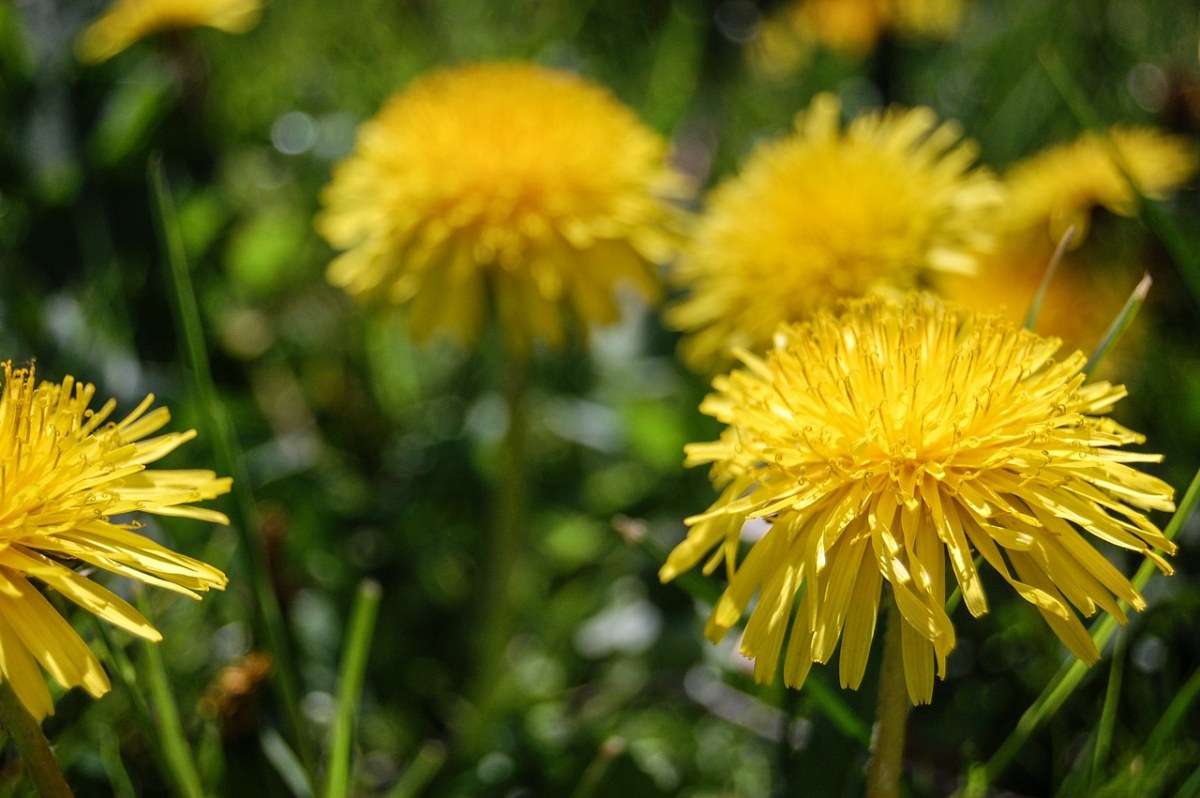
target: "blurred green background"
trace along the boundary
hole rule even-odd
[[[858,796],[874,702],[873,665],[860,692],[839,692],[833,670],[817,669],[802,693],[755,686],[731,639],[715,648],[700,637],[707,606],[677,585],[659,585],[655,555],[681,538],[683,518],[708,506],[713,494],[703,469],[682,469],[682,446],[718,431],[696,408],[707,386],[674,359],[676,340],[652,310],[630,303],[625,320],[581,349],[536,354],[531,397],[531,529],[512,581],[520,604],[492,719],[470,746],[456,733],[476,710],[471,640],[506,415],[496,339],[468,353],[443,340],[416,347],[393,315],[364,312],[322,278],[332,253],[311,227],[331,165],[351,151],[356,127],[416,74],[446,64],[519,57],[577,71],[605,85],[673,143],[676,163],[705,188],[732,174],[756,142],[782,134],[816,91],[837,91],[850,115],[881,104],[927,105],[960,123],[994,170],[1084,130],[1046,66],[1059,63],[1101,123],[1143,122],[1196,139],[1200,129],[1197,7],[1178,0],[969,0],[949,37],[911,39],[887,32],[863,54],[819,48],[790,71],[756,67],[754,45],[784,3],[720,1],[273,0],[259,24],[241,37],[200,29],[145,40],[98,67],[79,65],[71,49],[80,29],[104,9],[93,0],[17,0],[0,5],[0,357],[37,362],[41,377],[79,376],[128,407],[150,391],[173,410],[175,427],[201,431],[179,463],[211,465],[212,420],[188,387],[146,168],[161,162],[197,291],[215,378],[243,449],[279,600],[292,635],[305,729],[319,752],[329,736],[348,609],[361,578],[377,579],[383,594],[360,710],[353,771],[355,794],[455,796],[768,796],[802,784],[804,796]],[[996,782],[1003,795],[1128,795],[1135,774],[1145,796],[1200,793],[1200,717],[1188,702],[1170,745],[1149,757],[1143,743],[1200,664],[1200,590],[1196,524],[1184,527],[1175,577],[1150,582],[1150,609],[1133,619],[1109,654]],[[248,578],[232,531],[162,523],[151,531],[229,571],[231,588],[196,605],[170,595],[148,594],[185,728],[209,794],[274,796],[296,792],[285,713],[259,661]],[[1097,283],[1149,271],[1156,283],[1137,323],[1137,349],[1112,376],[1131,387],[1115,415],[1167,456],[1158,472],[1182,492],[1200,462],[1200,301],[1180,276],[1180,263],[1200,252],[1199,196],[1191,187],[1155,206],[1177,236],[1169,242],[1156,225],[1097,212],[1087,246],[1098,262],[1120,261],[1132,271],[1096,270]],[[989,758],[1066,657],[1038,615],[995,582],[989,616],[955,615],[960,641],[931,705],[912,712],[908,753],[910,795],[950,795],[971,764]],[[172,790],[134,696],[120,685],[98,703],[72,692],[44,727],[77,795],[158,795]],[[1122,675],[1111,756],[1092,774],[1090,752],[1114,660]],[[143,653],[128,637],[78,618],[84,636],[137,662]],[[0,765],[4,790],[25,794],[11,750]],[[839,696],[849,717],[835,716],[823,694]]]

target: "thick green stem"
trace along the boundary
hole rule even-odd
[[[910,707],[905,680],[902,639],[902,616],[893,604],[889,612],[880,679],[880,686],[870,763],[868,770],[866,795],[870,798],[899,798],[907,717]]]
[[[69,788],[38,722],[32,717],[20,702],[8,681],[0,681],[0,720],[18,750],[24,771],[42,798],[70,798],[72,792]]]
[[[480,632],[477,643],[478,673],[474,689],[477,720],[468,748],[480,743],[479,736],[485,733],[495,709],[497,689],[505,668],[505,653],[518,611],[512,580],[518,570],[527,521],[528,491],[526,446],[528,422],[526,408],[526,393],[528,378],[528,364],[519,354],[509,358],[509,368],[505,376],[505,396],[508,408],[508,427],[503,440],[495,500],[495,525],[488,542],[488,556],[484,564]]]

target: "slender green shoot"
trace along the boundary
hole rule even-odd
[[[348,794],[351,754],[353,745],[355,722],[363,685],[365,670],[381,597],[381,586],[374,579],[365,579],[360,584],[351,612],[349,629],[345,648],[340,666],[339,691],[326,785],[325,798],[343,798]]]
[[[276,664],[275,683],[298,754],[311,780],[315,762],[307,726],[300,710],[299,679],[284,619],[275,593],[256,507],[231,419],[219,397],[211,373],[201,319],[190,276],[175,208],[159,159],[149,161],[148,178],[152,192],[162,255],[169,270],[170,297],[193,390],[210,423],[212,447],[219,471],[232,477],[233,519],[256,607],[254,618],[257,636],[265,642]]]
[[[1049,286],[1066,251],[1077,232],[1075,226],[1071,224],[1062,236],[1050,260],[1028,309],[1023,325],[1025,329],[1032,331],[1039,315]]]
[[[1182,722],[1187,718],[1190,711],[1200,697],[1200,669],[1196,669],[1176,694],[1149,735],[1143,748],[1144,756],[1147,762],[1155,761],[1161,757],[1170,741],[1175,739],[1176,732]]]
[[[313,794],[310,778],[294,751],[277,731],[270,726],[260,731],[259,740],[261,749],[264,756],[289,789],[295,798],[312,798]]]
[[[1084,373],[1090,376],[1103,358],[1120,339],[1132,323],[1138,312],[1145,301],[1152,283],[1150,275],[1145,273],[1134,289],[1120,312],[1110,325],[1100,342],[1090,356],[1084,368]]]
[[[444,744],[435,740],[429,740],[420,749],[409,766],[384,798],[417,798],[443,767],[447,759],[447,753]]]
[[[596,791],[613,761],[626,751],[627,745],[626,741],[620,737],[614,736],[606,739],[599,747],[596,754],[582,775],[575,789],[571,794],[571,798],[592,798],[596,795]]]
[[[1120,693],[1123,681],[1127,635],[1122,631],[1118,632],[1110,667],[1109,677],[1099,723],[1097,728],[1093,752],[1089,781],[1089,792],[1098,784],[1110,752],[1115,725]]]
[[[0,720],[18,751],[24,773],[41,798],[71,798],[72,794],[53,754],[39,722],[32,717],[19,700],[8,678],[0,681]]]
[[[205,794],[190,746],[182,726],[177,705],[160,645],[150,641],[140,641],[142,672],[146,678],[156,730],[168,775],[177,794],[183,798],[204,798]],[[143,592],[138,601],[139,611],[150,619],[150,608]]]

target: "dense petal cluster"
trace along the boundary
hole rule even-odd
[[[1102,206],[1117,214],[1131,215],[1135,212],[1137,193],[1153,199],[1164,198],[1191,178],[1198,168],[1196,147],[1184,137],[1167,135],[1150,128],[1113,127],[1104,134],[1086,133],[1077,140],[1048,149],[1014,165],[1004,177],[1010,193],[1005,222],[1016,231],[1048,224],[1050,237],[1056,240],[1073,224],[1081,236],[1088,229],[1089,215],[1093,208]]]
[[[507,62],[438,71],[417,79],[361,128],[355,152],[337,167],[323,197],[324,209],[316,223],[321,234],[341,253],[329,267],[329,280],[350,292],[408,306],[410,330],[420,339],[441,328],[467,343],[478,335],[492,304],[515,351],[525,350],[534,338],[558,346],[566,339],[560,306],[568,307],[582,324],[609,323],[618,317],[614,288],[624,281],[652,298],[659,291],[652,264],[669,258],[677,242],[677,212],[664,200],[682,194],[683,180],[665,165],[666,143],[601,87],[575,75],[523,63]]]
[[[194,431],[154,435],[170,420],[166,408],[151,409],[151,396],[121,421],[110,421],[116,403],[111,400],[95,410],[90,407],[96,389],[67,377],[62,383],[36,382],[33,368],[15,370],[5,363],[3,392],[0,396],[0,678],[8,681],[26,708],[38,719],[54,711],[42,669],[65,688],[80,686],[96,698],[109,690],[109,681],[93,653],[34,584],[33,579],[109,622],[145,639],[160,640],[158,631],[124,599],[70,567],[80,563],[189,595],[226,585],[226,576],[214,567],[172,551],[137,533],[138,522],[118,519],[140,512],[227,524],[223,514],[192,504],[229,491],[231,480],[200,470],[152,470],[147,467],[195,436]]]
[[[943,676],[946,656],[955,647],[955,630],[946,610],[948,569],[973,616],[988,610],[974,556],[978,555],[1031,604],[1075,655],[1089,663],[1099,656],[1077,613],[1092,615],[1098,607],[1124,620],[1119,599],[1140,610],[1144,599],[1088,538],[1142,553],[1169,571],[1160,554],[1174,549],[1143,511],[1173,509],[1171,487],[1129,465],[1161,458],[1118,448],[1143,438],[1104,416],[1126,391],[1106,382],[1085,383],[1080,352],[1055,362],[1058,341],[1016,328],[993,316],[957,315],[927,295],[913,295],[901,306],[875,298],[851,304],[840,318],[824,311],[807,323],[782,327],[772,350],[763,357],[740,353],[745,366],[717,379],[701,409],[728,426],[717,441],[688,446],[688,464],[709,464],[721,494],[708,511],[688,519],[689,535],[669,556],[659,576],[667,581],[707,558],[707,572],[725,562],[730,582],[712,614],[705,634],[718,641],[754,604],[742,638],[742,652],[755,659],[756,678],[772,680],[790,627],[783,677],[792,687],[802,685],[813,662],[827,662],[839,646],[841,684],[857,687],[868,659],[884,581],[901,619],[906,684],[913,703],[931,701],[935,669]],[[769,521],[769,530],[738,563],[742,526],[756,517]]]
[[[168,30],[202,27],[210,27],[230,33],[242,33],[255,26],[261,14],[261,0],[115,0],[108,10],[84,30],[75,46],[81,60],[91,63],[102,62],[123,51],[136,41],[146,36]]]
[[[915,287],[933,271],[969,272],[990,242],[991,218],[1002,197],[997,181],[984,170],[971,169],[978,150],[950,123],[939,124],[930,108],[899,109],[863,116],[841,131],[839,103],[830,95],[820,95],[797,121],[794,135],[757,148],[740,175],[717,187],[675,275],[689,295],[667,313],[670,325],[691,334],[683,341],[682,355],[694,368],[727,362],[733,346],[760,352],[768,346],[779,323],[802,320],[838,299]]]

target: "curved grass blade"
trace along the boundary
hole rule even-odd
[[[275,683],[297,751],[311,782],[315,761],[308,733],[300,708],[299,679],[285,622],[275,593],[255,504],[232,422],[218,395],[212,376],[199,312],[184,252],[182,238],[175,209],[159,159],[154,158],[147,165],[162,256],[168,268],[168,282],[173,288],[170,298],[193,389],[209,420],[211,431],[209,436],[219,471],[232,477],[233,519],[257,609],[253,617],[258,635],[266,644],[276,664]]]
[[[1110,325],[1102,339],[1090,356],[1084,368],[1084,373],[1090,376],[1095,368],[1103,358],[1120,339],[1136,317],[1138,311],[1144,303],[1152,283],[1150,275],[1146,272],[1132,291],[1121,311]]]
[[[325,792],[326,798],[343,798],[348,794],[351,752],[354,736],[354,726],[362,690],[366,665],[381,596],[381,587],[374,579],[365,579],[360,583],[351,612],[350,626],[340,668],[340,684]]]

